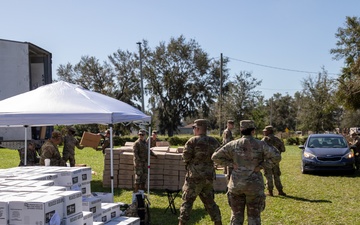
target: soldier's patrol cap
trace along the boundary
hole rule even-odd
[[[273,131],[273,126],[269,125],[270,126],[266,126],[263,130],[264,131]]]
[[[253,120],[243,120],[241,121],[240,122],[240,127],[241,129],[256,128],[255,124]]]
[[[140,129],[138,132],[138,134],[146,134],[146,131],[144,129]]]
[[[55,131],[52,132],[52,136],[50,136],[54,139],[56,139],[62,137],[62,136],[60,132],[55,130]]]
[[[194,123],[193,127],[203,127],[207,128],[208,124],[208,120],[204,119],[198,119],[194,121]]]
[[[228,120],[227,123],[232,124],[234,124],[234,120]]]
[[[157,134],[157,130],[153,130],[152,132],[153,134]]]
[[[354,131],[350,131],[350,135],[353,136],[357,136],[357,133]]]

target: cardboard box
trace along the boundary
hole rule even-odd
[[[101,135],[94,134],[89,132],[84,132],[82,138],[79,144],[87,147],[91,147],[96,149],[99,145],[101,139]]]
[[[111,219],[113,220],[106,224],[115,225],[140,225],[140,218],[134,217],[130,217],[120,216],[122,217],[118,217]]]
[[[114,201],[113,202],[114,197],[112,193],[100,192],[92,192],[92,195],[95,197],[100,198],[102,203],[113,203]]]
[[[51,194],[64,197],[63,212],[63,217],[66,218],[82,212],[82,193],[79,191],[66,191],[62,192],[54,192]]]
[[[93,223],[93,213],[88,211],[84,211],[82,212],[83,214],[83,225],[92,225]]]
[[[85,211],[89,211],[93,213],[94,217],[100,214],[101,216],[101,199],[96,197],[84,197],[82,203],[82,210]]]
[[[63,219],[61,222],[61,225],[84,225],[83,218],[83,213],[81,212],[79,213],[78,213]]]
[[[36,224],[45,224],[43,225],[49,224],[51,218],[57,213],[62,221],[64,198],[60,196],[50,196],[48,195],[30,200],[20,201],[15,201],[9,200],[9,224],[13,225]]]

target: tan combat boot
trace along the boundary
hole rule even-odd
[[[283,192],[283,190],[280,190],[279,189],[278,194],[282,196],[286,196],[286,194],[287,193]]]

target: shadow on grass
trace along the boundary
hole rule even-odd
[[[353,177],[351,178],[359,177],[360,175],[360,171],[317,171],[315,172],[316,171],[307,173],[309,175],[313,175],[327,177],[325,176],[334,177]]]
[[[308,199],[300,197],[288,195],[284,196],[281,196],[281,198],[286,198],[293,199],[297,201],[301,201],[315,203],[332,203],[332,201],[328,200],[316,200]]]

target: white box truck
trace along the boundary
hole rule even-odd
[[[0,100],[1,100],[29,91],[37,88],[38,87],[52,82],[52,54],[49,52],[31,43],[0,39]],[[25,128],[0,127],[0,146],[16,149],[23,146],[25,133]],[[32,127],[31,129],[27,129],[28,131],[27,135],[28,139],[33,139],[37,140],[46,137],[51,132],[51,128]]]

